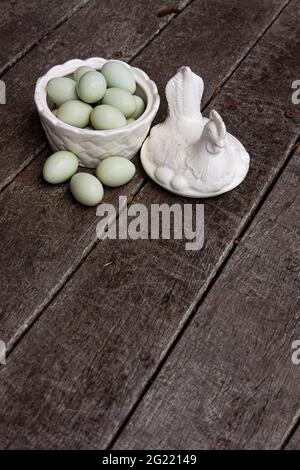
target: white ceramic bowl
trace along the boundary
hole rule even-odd
[[[65,149],[71,151],[77,155],[80,165],[91,168],[95,168],[101,159],[111,156],[118,155],[129,159],[133,157],[140,148],[148,133],[152,122],[158,110],[160,101],[156,85],[141,69],[130,66],[123,62],[121,63],[131,69],[137,83],[137,93],[147,102],[145,110],[141,117],[133,123],[121,128],[110,130],[100,131],[87,128],[83,129],[77,128],[67,124],[55,117],[48,106],[47,99],[46,87],[49,80],[55,77],[67,76],[73,73],[79,66],[87,65],[99,70],[106,61],[105,59],[96,57],[85,60],[75,59],[54,67],[49,70],[45,75],[38,79],[35,90],[35,101],[42,125],[45,131],[49,144],[54,151]]]

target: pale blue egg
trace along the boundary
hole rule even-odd
[[[59,108],[57,112],[57,118],[70,125],[75,127],[82,128],[88,126],[90,118],[90,114],[93,108],[88,104],[78,100],[73,100],[62,104]]]
[[[101,72],[104,76],[106,80],[108,88],[117,87],[115,88],[120,88],[124,89],[128,91],[132,94],[136,91],[136,84],[135,79],[130,69],[121,63],[116,61],[108,61],[102,66]]]
[[[51,100],[55,103],[57,108],[65,102],[70,100],[74,100],[78,98],[76,90],[76,82],[70,78],[66,77],[59,77],[51,79],[48,83],[46,90]]]
[[[81,172],[74,175],[71,180],[70,185],[70,189],[75,199],[82,204],[88,206],[94,206],[100,203],[103,198],[104,194],[103,186],[99,180],[94,176],[88,173]]]
[[[127,117],[131,116],[135,112],[136,108],[136,102],[133,95],[126,90],[119,88],[108,88],[102,100],[102,104],[106,104],[114,107],[121,111],[124,116]]]
[[[73,75],[74,79],[76,82],[86,73],[90,71],[94,71],[96,70],[91,67],[87,66],[80,66],[80,67],[76,69]]]
[[[96,171],[96,176],[101,182],[107,186],[112,187],[117,187],[125,184],[129,182],[133,177],[135,173],[135,165],[129,160],[125,158],[117,156],[112,156],[114,157],[109,157],[101,161],[98,165]]]
[[[101,130],[108,130],[117,128],[125,126],[127,123],[125,116],[117,109],[109,105],[98,105],[91,111],[90,117],[91,123],[94,129]]]
[[[71,152],[67,151],[57,151],[50,156],[46,161],[43,167],[43,176],[45,180],[49,183],[53,184],[57,184],[65,182],[75,174],[78,168],[78,160],[75,154]]]
[[[81,100],[87,103],[95,103],[102,99],[106,91],[106,81],[104,77],[100,72],[96,71],[88,71],[82,75],[77,84],[76,90],[78,95]]]

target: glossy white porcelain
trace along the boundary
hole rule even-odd
[[[200,110],[203,87],[203,79],[194,73],[186,66],[180,68],[175,76],[170,79],[166,86],[166,95],[168,103],[169,112],[168,116],[164,122],[153,127],[141,150],[141,161],[145,171],[153,180],[171,192],[184,196],[198,198],[215,196],[231,190],[240,184],[246,176],[249,169],[250,157],[243,145],[233,136],[227,132],[226,127],[220,115],[214,109],[210,113],[208,119],[203,117]]]

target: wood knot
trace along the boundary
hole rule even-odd
[[[61,40],[57,40],[55,44],[55,47],[64,47],[65,45],[65,41]]]
[[[119,58],[123,57],[123,52],[120,50],[115,50],[117,51],[113,51],[111,55],[112,58],[115,59],[121,59]]]
[[[226,105],[227,109],[231,110],[233,111],[237,109],[237,103],[231,98],[226,101]]]
[[[297,113],[293,111],[287,111],[285,114],[286,117],[290,119],[292,119],[296,117]]]
[[[31,26],[34,28],[39,28],[41,25],[40,21],[36,20],[34,21],[32,21]]]

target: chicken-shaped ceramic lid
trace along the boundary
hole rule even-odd
[[[141,162],[147,174],[157,183],[166,189],[176,194],[194,198],[215,196],[231,190],[237,186],[244,180],[249,168],[249,156],[243,145],[234,137],[226,131],[225,125],[219,114],[214,110],[210,112],[209,119],[203,117],[200,110],[201,100],[203,93],[203,79],[194,73],[186,66],[180,68],[176,75],[169,80],[166,87],[166,95],[169,111],[168,116],[164,122],[153,127],[141,150]]]

